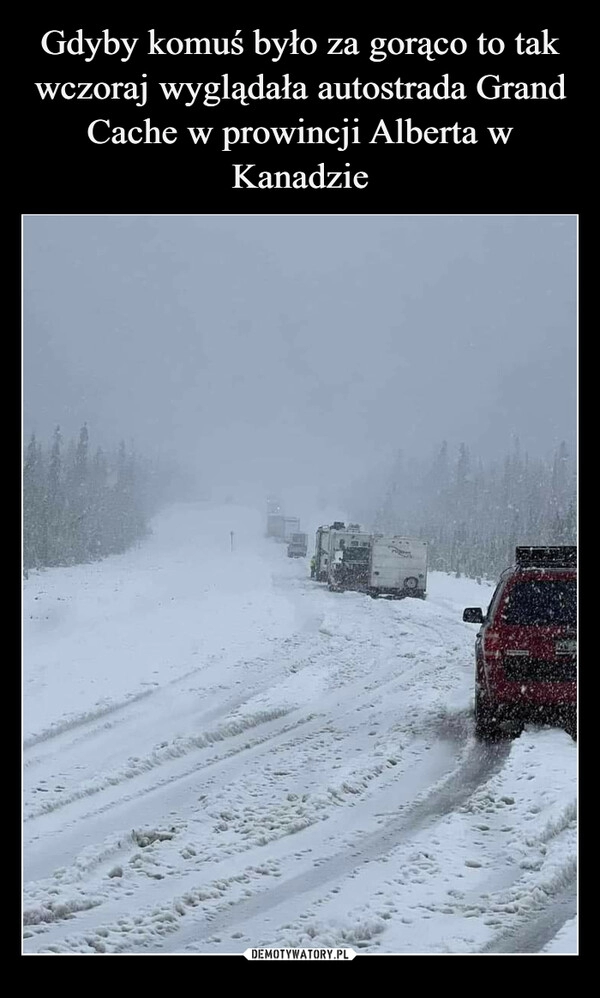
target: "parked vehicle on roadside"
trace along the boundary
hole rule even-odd
[[[302,557],[306,557],[307,551],[307,535],[304,533],[293,533],[288,544],[287,551],[287,556],[293,558]]]
[[[409,597],[425,598],[427,582],[427,543],[418,539],[396,535],[374,534],[371,542],[366,581],[361,589],[374,597],[400,598]]]
[[[481,624],[475,643],[475,727],[477,737],[484,740],[520,733],[526,722],[560,724],[576,739],[577,719],[577,555],[575,546],[516,547],[515,565],[507,569],[500,578],[486,613],[480,608],[470,607],[463,612],[463,621]]]
[[[281,505],[273,498],[267,499],[267,518],[266,537],[271,538],[281,543],[290,543],[292,535],[300,533],[300,519],[297,517],[286,516]]]
[[[311,570],[311,577],[320,582],[328,582],[330,589],[357,588],[352,584],[356,575],[356,570],[361,568],[366,559],[372,535],[364,533],[360,525],[356,523],[346,525],[343,521],[336,521],[331,524],[319,527],[316,533],[314,560],[314,566]]]
[[[367,584],[372,541],[371,535],[361,532],[359,525],[349,525],[348,530],[343,532],[332,532],[330,544],[332,548],[329,562],[328,577],[329,589],[333,591],[355,590],[360,589]]]
[[[267,524],[266,537],[273,538],[278,541],[283,541],[285,537],[285,517],[281,514],[268,514],[267,519]]]
[[[317,582],[325,582],[327,579],[327,575],[329,555],[329,538],[330,526],[324,525],[317,529],[315,541],[314,568],[314,572],[312,576]]]

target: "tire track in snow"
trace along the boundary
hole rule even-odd
[[[24,751],[78,728],[96,723],[99,720],[111,714],[125,710],[157,692],[158,684],[154,684],[155,688],[139,691],[128,696],[121,700],[99,706],[95,709],[57,721],[49,727],[24,739],[23,744]]]
[[[556,892],[547,887],[547,903],[540,905],[540,911],[517,917],[517,924],[497,936],[478,952],[485,953],[511,954],[524,953],[539,953],[558,933],[565,924],[577,916],[576,860],[572,859],[565,867],[559,882],[561,886]]]
[[[36,746],[77,730],[92,726],[109,715],[125,711],[151,696],[159,699],[161,695],[199,675],[205,675],[208,670],[218,665],[220,656],[211,655],[209,661],[163,684],[156,682],[148,684],[151,688],[133,692],[121,700],[99,705],[96,709],[67,717],[54,723],[50,727],[25,738],[23,742],[24,753]],[[238,695],[225,702],[222,706],[222,714],[243,703],[246,697]],[[267,662],[267,656],[256,656],[251,661],[241,660],[240,664],[249,665],[255,662]],[[25,766],[37,764],[37,759],[29,760],[25,759]],[[203,691],[207,696],[214,690],[210,687]],[[276,658],[276,653],[269,649],[269,657]],[[268,689],[271,683],[267,682],[259,689]],[[99,729],[92,728],[90,734],[96,734]],[[83,731],[78,740],[86,736]]]
[[[203,732],[199,735],[184,737],[154,749],[147,757],[131,759],[128,764],[115,772],[97,778],[95,782],[81,785],[65,795],[42,804],[37,808],[32,809],[24,818],[25,823],[42,815],[65,807],[79,799],[97,794],[104,790],[132,779],[191,752],[208,747],[213,744],[244,733],[248,729],[276,720],[290,713],[289,708],[276,708],[236,719],[232,719],[221,727]]]
[[[577,856],[571,851],[549,877],[535,885],[534,892],[529,888],[530,908],[526,916],[517,914],[515,923],[488,942],[480,952],[487,953],[537,953],[556,936],[564,924],[577,916]],[[557,815],[552,817],[540,834],[527,838],[528,846],[548,846],[560,839],[577,821],[577,801],[573,800]]]
[[[509,746],[502,744],[487,748],[474,744],[468,751],[464,760],[453,772],[431,788],[422,792],[404,814],[387,823],[384,828],[366,835],[356,847],[319,862],[314,868],[276,886],[265,896],[260,895],[240,902],[231,910],[204,922],[206,935],[211,935],[241,921],[261,914],[292,898],[300,898],[307,893],[349,875],[358,867],[391,852],[399,845],[410,840],[411,835],[450,813],[465,801],[494,774],[500,770],[509,753]],[[195,926],[194,936],[202,940],[202,926]],[[288,909],[286,919],[291,917]]]
[[[246,728],[267,722],[302,709],[293,704],[293,695],[286,697],[288,703],[251,714],[249,718],[227,718],[230,711],[256,698],[273,687],[273,675],[260,685],[226,700],[209,711],[198,714],[197,720],[224,718],[222,725],[215,730],[178,738],[171,742],[153,749],[143,757],[129,760],[113,772],[76,786],[30,809],[25,816],[25,822],[65,807],[77,800],[91,796],[130,780],[183,755],[240,733]],[[323,648],[323,635],[314,638],[313,654],[307,658],[302,641],[298,643],[304,650],[302,661],[310,667],[320,669],[319,659],[324,659],[328,665],[328,672],[323,672],[329,691],[320,702],[320,714],[328,704],[337,711],[356,710],[359,700],[355,688],[361,684],[362,676],[356,674],[356,648],[350,647],[335,635],[328,635],[328,644]],[[390,674],[388,656],[384,654],[384,660],[373,665],[372,656],[365,656],[364,673],[370,676],[370,684],[363,689],[370,694],[371,700],[387,688],[389,698],[395,687],[407,689],[419,683],[422,673],[420,665],[412,662],[403,670]],[[253,660],[270,665],[282,661],[285,652],[275,649],[267,658],[260,656]],[[428,670],[428,676],[437,675],[447,670],[447,662],[437,663]],[[292,674],[288,680],[298,675],[298,670],[287,665]],[[190,673],[173,681],[176,685],[189,677]],[[170,782],[168,778],[157,782],[158,787]],[[289,646],[290,639],[286,638],[282,643]],[[179,779],[188,774],[184,773],[172,778]],[[289,660],[290,650],[288,646],[285,650]],[[414,720],[407,728],[414,729]],[[128,706],[122,703],[118,709]],[[349,673],[353,679],[348,682]],[[159,690],[149,692],[160,694]],[[278,731],[269,737],[276,737]],[[84,719],[81,724],[89,723]]]
[[[151,697],[160,702],[161,695],[168,694],[194,677],[205,677],[209,670],[218,669],[224,655],[212,654],[206,662],[171,680],[165,684],[151,683],[152,688],[132,693],[121,700],[99,705],[95,709],[67,717],[54,723],[49,727],[26,738],[23,743],[24,755],[24,767],[29,769],[46,762],[47,756],[27,757],[31,749],[75,732],[76,736],[65,745],[62,751],[84,741],[88,737],[103,733],[111,724],[97,724],[108,716],[121,713],[126,716],[119,719],[119,723],[126,723],[128,708],[136,706],[139,702]],[[251,697],[255,697],[272,688],[274,683],[281,675],[281,662],[288,661],[294,648],[299,647],[304,650],[304,657],[299,661],[292,662],[295,672],[300,671],[299,665],[314,665],[310,656],[306,658],[306,641],[288,637],[276,639],[275,647],[270,646],[262,654],[228,663],[228,667],[234,669],[242,666],[256,673],[265,669],[270,670],[265,681],[252,687],[251,692],[238,693],[223,700],[214,707],[197,715],[195,720],[212,721],[221,718],[242,705]],[[196,691],[205,699],[219,691],[230,688],[221,684],[216,687],[207,687]],[[319,647],[321,639],[317,636],[312,638],[316,655],[323,654],[323,649]],[[48,747],[51,755],[57,748],[53,745]]]
[[[182,929],[173,924],[172,931],[177,933],[176,952],[192,942],[201,941],[250,919],[260,918],[282,904],[286,903],[286,922],[294,918],[294,908],[299,912],[305,909],[307,894],[350,875],[359,867],[393,851],[397,846],[407,842],[414,833],[442,818],[464,802],[494,774],[500,770],[509,752],[509,744],[500,743],[489,747],[471,744],[459,766],[437,783],[421,792],[407,810],[389,822],[382,828],[362,836],[353,848],[345,844],[342,851],[318,861],[312,868],[239,901]],[[175,943],[172,935],[169,943]]]

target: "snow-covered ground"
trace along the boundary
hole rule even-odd
[[[471,722],[474,627],[461,621],[464,605],[488,605],[490,585],[431,573],[428,600],[378,601],[356,594],[335,594],[309,580],[307,560],[287,560],[284,547],[264,540],[261,515],[232,505],[190,504],[162,514],[144,547],[98,564],[32,574],[24,584],[24,951],[34,953],[233,953],[257,946],[348,946],[365,953],[576,953],[576,744],[561,730],[527,728],[518,740],[485,747],[475,742]]]

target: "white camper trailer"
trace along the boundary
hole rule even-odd
[[[372,540],[368,576],[364,590],[373,596],[385,596],[397,598],[408,596],[424,598],[426,593],[427,575],[427,544],[418,539],[396,535],[392,536],[376,534]]]

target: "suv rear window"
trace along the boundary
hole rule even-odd
[[[501,615],[502,622],[509,625],[562,625],[572,627],[576,627],[576,580],[539,580],[518,581],[510,589],[504,604]]]

